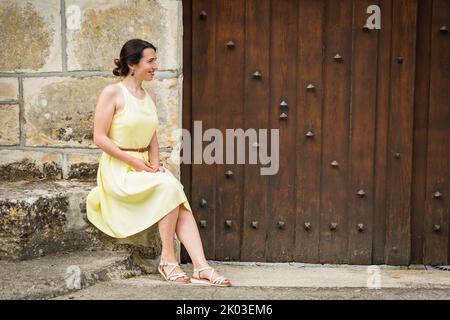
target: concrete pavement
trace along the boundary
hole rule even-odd
[[[163,281],[160,275],[148,275],[127,279],[122,279],[99,283],[85,289],[58,297],[56,299],[138,299],[180,300],[189,299],[199,300],[230,299],[234,300],[247,299],[347,299],[437,299],[450,300],[450,272],[430,269],[420,265],[406,267],[384,266],[317,265],[292,263],[281,264],[247,263],[233,263],[211,262],[209,264],[231,279],[233,286],[229,288],[174,284]],[[185,264],[181,267],[190,275],[192,271],[192,264]]]

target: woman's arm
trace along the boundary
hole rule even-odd
[[[130,165],[136,159],[120,149],[107,136],[115,110],[117,93],[119,88],[115,88],[114,85],[108,85],[103,90],[100,95],[95,109],[93,141],[99,148],[113,157],[118,159]]]
[[[157,132],[155,131],[151,140],[150,145],[150,150],[148,151],[149,155],[149,160],[150,164],[159,166],[160,162],[159,155],[159,144],[157,138]]]
[[[159,156],[159,144],[157,138],[157,132],[156,129],[151,140],[150,145],[150,149],[148,153],[148,156],[150,164],[159,166],[160,161]],[[153,91],[149,90],[148,92],[156,107],[156,97]]]

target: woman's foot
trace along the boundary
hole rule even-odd
[[[161,260],[158,270],[162,275],[166,281],[184,283],[189,283],[190,279],[187,275],[180,267],[177,262],[169,262]]]
[[[217,286],[231,286],[231,284],[230,280],[226,277],[218,274],[215,270],[215,269],[209,266],[205,266],[205,267],[198,268],[194,268],[194,271],[191,280],[192,283],[197,284],[203,284]]]

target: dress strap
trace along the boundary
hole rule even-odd
[[[146,93],[147,96],[149,101],[151,101],[151,103],[153,110],[157,111],[156,110],[156,102],[148,92],[145,88],[143,88]]]
[[[127,89],[123,84],[122,82],[118,82],[118,83],[122,90],[124,97],[125,101],[126,101],[128,97],[127,93],[128,95],[128,91]]]
[[[122,92],[124,93],[124,96],[126,96],[128,92],[126,87],[125,87],[121,81],[117,83],[119,84],[118,85],[122,88]]]
[[[142,87],[145,92],[146,96],[146,97],[150,97],[151,99],[151,97],[148,92],[144,87]]]
[[[140,99],[134,96],[124,84],[123,84],[121,80],[119,83],[129,99],[131,99],[135,101],[144,102],[146,99],[148,95],[147,89],[146,91],[145,88],[141,86],[141,87],[144,91],[145,95],[143,99]]]
[[[129,101],[130,99],[128,95],[127,88],[125,87],[124,86],[122,82],[118,82],[118,84],[121,88],[123,94],[124,100],[124,106],[122,111],[119,112],[122,113],[128,108]]]

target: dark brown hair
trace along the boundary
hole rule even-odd
[[[123,46],[120,52],[120,59],[114,59],[114,62],[117,67],[113,69],[113,74],[117,76],[125,76],[129,74],[129,69],[128,64],[132,65],[133,64],[138,64],[142,56],[144,49],[149,48],[154,49],[156,53],[156,47],[152,44],[144,40],[140,39],[131,39],[126,42]]]

